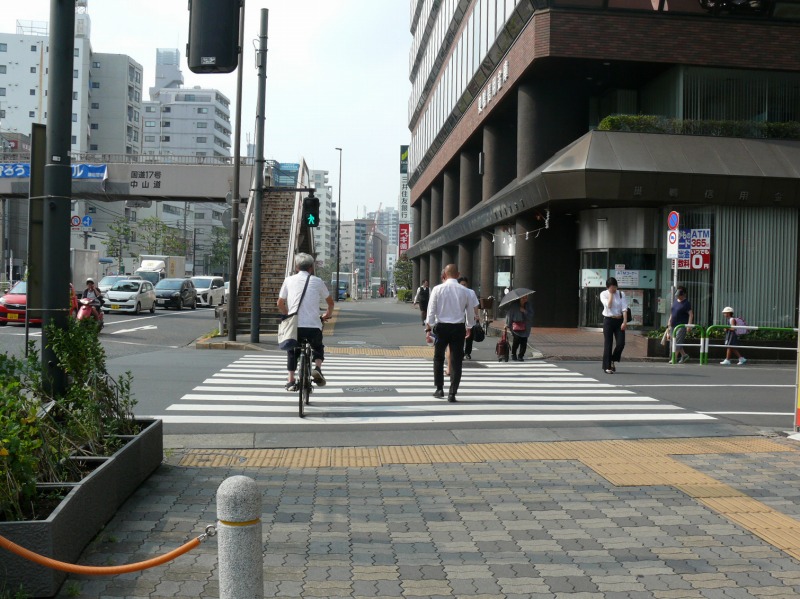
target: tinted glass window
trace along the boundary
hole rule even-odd
[[[181,287],[182,281],[177,279],[164,279],[156,284],[156,289],[166,289],[179,290]]]

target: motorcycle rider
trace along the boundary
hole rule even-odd
[[[95,281],[91,278],[89,278],[85,281],[87,286],[82,293],[81,297],[93,300],[92,309],[92,315],[98,322],[101,318],[101,316],[98,308],[103,304],[103,298],[102,294],[95,284]]]

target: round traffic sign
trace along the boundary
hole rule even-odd
[[[676,244],[677,242],[677,232],[673,230],[669,232],[668,236],[668,240],[669,244]]]
[[[80,225],[81,223],[81,218],[77,215],[72,215],[71,218],[71,225],[72,227],[76,227]]]
[[[671,211],[668,216],[667,222],[669,230],[674,230],[678,228],[679,224],[679,213],[676,211]]]

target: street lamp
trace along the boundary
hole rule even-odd
[[[337,272],[336,280],[335,301],[340,301],[340,250],[341,214],[342,205],[341,202],[341,188],[342,166],[342,148],[336,148],[339,153],[339,188],[337,208],[337,236],[336,240],[337,250],[337,258],[336,262]]]

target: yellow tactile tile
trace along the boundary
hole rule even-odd
[[[266,450],[248,450],[242,453],[246,460],[242,465],[243,467],[258,468],[268,468],[280,466],[284,453],[284,449]]]
[[[420,447],[429,458],[430,463],[471,463],[483,461],[471,449],[471,445],[428,445]]]
[[[383,464],[425,464],[429,463],[429,458],[421,448],[414,446],[383,446],[378,448],[378,453]]]
[[[241,465],[245,459],[241,450],[231,450],[221,449],[219,450],[191,450],[182,457],[179,463],[180,466],[189,467],[228,467]]]
[[[376,467],[382,464],[377,448],[367,448],[347,447],[345,448],[336,448],[331,450],[330,459],[330,465],[334,467]]]
[[[488,443],[486,444],[472,444],[471,448],[473,452],[477,457],[481,457],[485,461],[503,461],[519,459],[527,459],[522,446],[531,444],[507,443]]]
[[[702,498],[702,503],[715,510],[721,513],[727,514],[740,513],[771,513],[773,509],[759,501],[746,496],[741,496],[737,497],[708,497]]]
[[[293,468],[314,468],[329,467],[331,464],[331,450],[328,448],[299,448],[295,449],[286,449],[280,461],[280,467]]]
[[[745,494],[725,484],[714,481],[710,483],[692,484],[681,484],[673,485],[678,489],[691,497],[696,498],[744,497]]]

